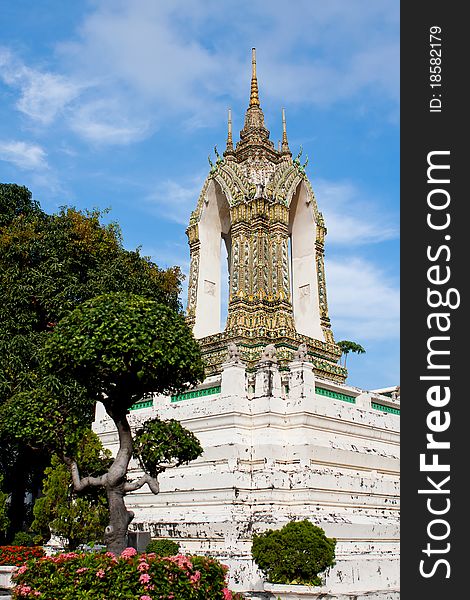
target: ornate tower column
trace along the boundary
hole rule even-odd
[[[337,364],[341,351],[334,341],[328,316],[324,263],[324,239],[326,231],[322,215],[318,210],[311,185],[300,162],[301,151],[293,161],[288,142],[284,108],[282,112],[283,135],[280,149],[276,150],[264,122],[264,115],[260,105],[256,66],[256,56],[253,48],[250,99],[239,141],[233,147],[231,110],[229,114],[227,144],[223,157],[218,155],[205,182],[187,230],[191,259],[187,312],[195,337],[200,340],[209,375],[220,372],[229,341],[236,343],[249,370],[254,368],[265,345],[274,344],[281,370],[286,368],[299,344],[306,344],[308,355],[318,376],[340,382],[344,381],[347,371]],[[228,313],[225,329],[220,331],[221,281],[221,239],[226,244],[229,267]]]

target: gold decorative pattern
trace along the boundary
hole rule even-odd
[[[344,382],[347,371],[337,363],[342,352],[334,342],[328,315],[324,263],[324,243],[326,230],[322,214],[319,212],[312,187],[299,160],[301,153],[293,160],[288,146],[284,111],[283,116],[283,137],[281,149],[275,149],[264,123],[264,117],[259,101],[255,54],[253,54],[250,100],[239,142],[233,150],[231,112],[229,116],[227,148],[223,159],[218,156],[204,184],[187,231],[191,256],[188,296],[188,320],[193,325],[197,309],[197,285],[200,255],[198,225],[204,214],[204,207],[208,200],[211,185],[219,186],[227,201],[230,220],[229,281],[229,293],[227,323],[223,332],[200,339],[208,375],[219,373],[225,358],[228,343],[233,342],[240,348],[241,355],[249,369],[253,369],[264,347],[274,343],[281,368],[286,368],[300,344],[306,344],[308,354],[317,375],[338,382]],[[325,341],[299,334],[296,330],[292,302],[289,245],[289,216],[292,200],[300,185],[305,186],[307,204],[315,222],[314,246],[318,291],[318,316]]]

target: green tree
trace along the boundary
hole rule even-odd
[[[103,214],[98,211],[80,211],[73,208],[63,208],[56,214],[45,214],[27,188],[13,184],[0,184],[0,411],[0,471],[4,476],[5,489],[11,496],[9,507],[11,536],[28,525],[25,498],[28,491],[35,499],[40,489],[44,468],[50,463],[50,452],[32,440],[29,445],[24,444],[18,434],[18,425],[13,416],[19,414],[10,399],[24,395],[23,403],[45,408],[46,413],[64,410],[66,415],[64,426],[74,420],[88,426],[93,418],[93,402],[74,380],[41,374],[38,362],[39,351],[56,324],[82,302],[101,294],[112,292],[126,292],[138,294],[179,311],[181,307],[178,298],[182,275],[177,267],[165,270],[161,269],[137,250],[130,251],[123,248],[120,228],[114,223],[103,225]],[[72,411],[69,399],[78,398],[76,407]],[[64,399],[58,398],[57,389],[63,390]],[[65,439],[59,427],[56,436]],[[54,399],[47,403],[45,396]],[[54,434],[45,422],[44,427]]]
[[[43,366],[59,376],[73,377],[87,389],[89,398],[102,402],[118,433],[119,450],[109,469],[101,476],[81,476],[77,461],[71,453],[76,442],[69,437],[68,427],[64,432],[65,442],[61,443],[65,460],[70,469],[74,488],[78,492],[90,487],[104,487],[108,498],[110,519],[104,538],[109,550],[118,553],[125,549],[128,526],[134,514],[126,509],[124,498],[126,494],[147,484],[153,493],[159,493],[158,476],[165,468],[192,461],[203,451],[196,437],[175,421],[165,422],[158,420],[147,421],[138,433],[135,447],[127,414],[132,405],[150,392],[173,394],[180,392],[203,379],[203,366],[199,347],[182,315],[167,307],[137,295],[122,293],[115,293],[97,297],[82,304],[59,322],[48,337],[43,354]],[[42,410],[36,412],[23,395],[13,399],[19,413],[25,414],[26,431],[32,431],[32,439],[41,441]],[[134,451],[145,474],[136,481],[127,481],[127,470]],[[51,431],[45,430],[41,442],[50,444],[53,437]],[[60,429],[60,410],[53,423]],[[51,405],[51,399],[47,397],[46,404]],[[73,410],[78,408],[75,400]]]
[[[341,348],[344,358],[344,367],[346,367],[347,355],[351,352],[361,354],[366,352],[364,348],[360,345],[356,343],[351,341],[343,340],[336,343]]]
[[[81,493],[75,492],[70,471],[62,459],[55,453],[51,461],[51,465],[45,471],[45,479],[43,485],[43,495],[36,500],[33,509],[34,519],[30,530],[39,534],[47,542],[51,533],[59,537],[68,549],[75,550],[80,544],[89,543],[103,543],[103,530],[109,519],[107,497],[102,489],[90,488]],[[87,476],[98,476],[106,472],[112,462],[111,452],[104,449],[97,435],[90,430],[84,436],[77,447],[76,460],[81,472]]]
[[[24,186],[20,186],[16,184],[0,184],[0,227],[7,225],[13,221],[17,217],[40,212],[39,204],[33,200],[30,190]]]
[[[9,521],[7,515],[7,503],[8,495],[2,491],[2,487],[3,479],[2,475],[0,473],[0,533],[5,533],[7,529]]]

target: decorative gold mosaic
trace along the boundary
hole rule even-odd
[[[264,117],[259,101],[255,56],[253,66],[250,102],[239,141],[233,149],[230,114],[227,145],[223,158],[218,155],[204,184],[187,230],[191,259],[188,294],[187,315],[190,324],[194,325],[196,310],[199,263],[200,258],[198,224],[203,214],[206,196],[211,183],[219,186],[229,205],[231,248],[229,255],[229,293],[227,322],[223,332],[199,339],[207,366],[206,375],[218,373],[225,358],[229,341],[236,343],[249,369],[253,368],[266,344],[275,344],[281,368],[286,367],[298,345],[305,342],[317,376],[343,383],[348,372],[337,363],[342,351],[334,342],[328,312],[324,265],[324,240],[326,232],[323,217],[318,209],[313,191],[300,160],[302,151],[293,160],[288,144],[283,113],[283,141],[280,150],[275,149],[264,123]],[[307,201],[311,208],[316,226],[315,257],[318,285],[318,310],[325,341],[299,334],[295,329],[291,290],[289,247],[289,211],[293,197],[301,182],[305,186]]]

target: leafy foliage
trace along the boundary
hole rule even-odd
[[[32,194],[25,186],[21,186],[14,184],[0,184],[0,227],[7,225],[13,221],[18,216],[40,212],[39,204],[32,199]]]
[[[9,522],[7,515],[7,501],[8,495],[1,490],[2,486],[3,478],[0,473],[0,532],[6,532]]]
[[[148,544],[146,549],[146,553],[154,553],[158,556],[174,556],[178,554],[179,550],[179,543],[169,539],[162,538],[153,540]]]
[[[62,319],[49,335],[42,352],[41,364],[46,372],[65,379],[72,378],[87,391],[89,398],[102,401],[109,416],[113,419],[119,434],[119,450],[109,470],[100,477],[82,477],[72,454],[63,456],[71,469],[75,490],[90,486],[105,487],[110,505],[110,520],[104,540],[110,550],[118,552],[124,548],[128,524],[134,515],[125,508],[123,496],[147,483],[154,493],[158,493],[157,474],[169,466],[168,459],[174,459],[176,465],[196,458],[202,451],[197,439],[177,423],[152,422],[141,433],[149,446],[140,448],[138,455],[146,474],[134,482],[126,482],[126,476],[133,449],[132,435],[126,415],[131,406],[149,392],[173,393],[181,391],[203,378],[204,371],[199,347],[183,317],[172,309],[137,295],[125,293],[112,293],[96,297],[81,304]],[[71,418],[76,420],[76,408],[81,403],[71,403]],[[30,418],[39,422],[43,415],[37,412]],[[73,446],[69,435],[65,437],[64,446]],[[53,401],[48,397],[46,406],[53,407]],[[61,418],[57,412],[54,419],[60,423]],[[167,461],[165,465],[159,464],[159,460]]]
[[[139,296],[123,293],[114,293],[97,297],[82,304],[60,321],[48,338],[44,353],[44,362],[51,371],[72,375],[97,397],[102,400],[111,416],[123,414],[138,400],[148,392],[175,393],[203,379],[203,366],[200,354],[200,349],[182,315],[165,306]]]
[[[110,597],[114,600],[151,600],[159,598],[173,598],[180,600],[229,600],[235,598],[227,588],[225,579],[228,568],[211,558],[199,556],[189,556],[159,557],[153,554],[138,555],[134,549],[128,548],[118,557],[110,553],[90,553],[86,554],[68,553],[30,562],[18,570],[14,577],[16,586],[13,590],[13,598],[36,598],[39,591],[41,600],[85,600],[99,600]]]
[[[108,292],[124,292],[138,294],[179,311],[181,307],[178,298],[182,277],[179,268],[161,269],[137,250],[129,251],[123,248],[120,229],[115,223],[103,224],[104,213],[63,208],[56,214],[45,214],[27,188],[14,184],[0,184],[0,406],[4,405],[0,422],[0,472],[4,474],[6,490],[12,494],[10,508],[11,530],[22,529],[25,516],[24,497],[27,492],[37,496],[43,470],[50,460],[50,450],[65,452],[80,438],[76,423],[88,425],[92,419],[94,398],[89,399],[86,389],[78,390],[78,384],[69,378],[59,380],[54,373],[45,376],[40,370],[39,359],[42,346],[57,323],[83,301]],[[42,421],[33,417],[42,413],[44,417]]]
[[[172,419],[164,421],[157,418],[147,420],[134,436],[133,452],[135,457],[144,471],[155,477],[165,469],[165,465],[171,464],[175,466],[188,463],[196,459],[202,454],[203,450],[198,439],[193,433],[186,429],[177,421]]]
[[[336,343],[341,349],[344,356],[344,366],[346,366],[347,355],[351,352],[358,354],[361,354],[366,352],[364,348],[361,345],[351,341],[344,340]]]
[[[50,452],[56,452],[63,456],[75,453],[77,446],[88,430],[94,414],[94,400],[90,398],[85,388],[72,378],[58,378],[52,374],[48,375],[38,373],[35,387],[29,390],[20,391],[9,398],[0,408],[0,428],[6,441],[18,444],[26,444],[31,448],[46,449]]]
[[[318,574],[334,564],[336,539],[325,537],[324,531],[307,520],[296,522],[290,522],[279,530],[269,530],[253,537],[252,552],[254,560],[270,582],[284,584],[293,583],[311,585],[321,585],[322,581]]]
[[[0,333],[0,402],[28,382],[28,372],[37,365],[37,349],[42,345],[45,333],[50,331],[58,321],[83,301],[104,293],[121,291],[136,293],[178,310],[181,274],[178,268],[163,270],[136,251],[123,249],[119,227],[114,223],[104,225],[100,222],[104,215],[97,210],[81,212],[73,208],[62,208],[58,214],[48,215],[41,210],[26,188],[12,184],[0,184]]]
[[[14,546],[34,546],[39,544],[40,542],[35,540],[34,534],[24,531],[20,531],[15,534],[12,544]]]
[[[71,550],[75,549],[81,544],[93,542],[100,544],[103,540],[103,532],[109,518],[106,493],[103,488],[88,488],[81,493],[74,492],[70,471],[58,455],[53,455],[50,467],[46,469],[42,496],[36,500],[33,510],[34,518],[31,529],[41,534],[43,540],[48,540],[51,533],[61,538],[65,546]],[[112,462],[111,453],[103,448],[98,436],[89,430],[78,447],[77,462],[81,472],[85,475],[96,476],[106,472]]]

